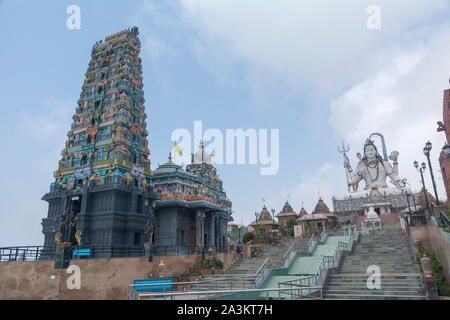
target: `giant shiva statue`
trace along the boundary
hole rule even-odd
[[[399,153],[396,151],[391,152],[389,158],[393,163],[393,165],[382,157],[378,152],[377,148],[372,140],[368,139],[367,140],[364,146],[364,153],[362,157],[359,153],[357,155],[360,160],[356,167],[356,171],[354,172],[350,164],[348,157],[344,154],[344,166],[348,173],[350,178],[350,184],[354,192],[358,191],[359,181],[364,180],[365,184],[365,190],[384,188],[388,188],[386,181],[387,176],[391,179],[391,183],[401,190],[404,190],[406,186],[406,179],[401,179],[398,175],[398,163],[397,161]]]

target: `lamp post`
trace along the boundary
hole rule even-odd
[[[428,141],[425,145],[423,151],[426,157],[427,157],[429,169],[430,169],[430,173],[432,181],[434,192],[437,204],[439,204],[440,203],[437,192],[435,180],[431,163],[430,158],[430,152],[432,148],[432,145],[430,141]]]
[[[409,216],[408,214],[408,219],[406,219],[408,230],[408,234],[410,231],[410,226],[412,213],[411,212],[411,208],[409,200],[410,193],[409,195],[408,190],[409,189],[405,188],[405,192],[408,206],[408,210]],[[406,183],[409,185],[409,184],[407,181]]]
[[[426,168],[426,164],[423,162],[422,161],[420,168],[417,161],[414,161],[414,166],[419,173],[420,171],[422,185],[423,187],[423,191],[425,198],[427,209],[428,213],[425,214],[426,221],[428,222],[429,219],[430,209],[427,195],[426,190],[423,174]]]
[[[257,239],[259,235],[258,226],[258,221],[259,213],[257,212],[255,212],[255,216],[256,228],[256,235]]]

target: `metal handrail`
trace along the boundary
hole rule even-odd
[[[270,257],[266,258],[265,260],[258,269],[255,273],[255,275],[258,275],[259,273],[268,261],[271,260]]]
[[[292,259],[290,259],[295,246],[295,240],[294,240],[284,254],[282,260],[283,258],[283,267],[286,267],[286,264],[290,264],[287,262]]]
[[[56,246],[51,245],[49,246],[26,246],[10,247],[6,247],[0,248],[0,262],[17,261],[26,261],[49,260],[53,260],[56,250]]]
[[[294,248],[295,242],[296,241],[293,241],[289,248],[286,251],[283,256],[283,260],[286,260],[286,258],[292,250]]]
[[[310,238],[308,242],[308,252],[309,250],[309,249],[314,238],[314,233],[313,233]]]
[[[179,285],[203,284],[210,283],[214,283],[218,284],[218,282],[222,281],[226,281],[238,279],[254,279],[255,284],[256,284],[260,276],[260,272],[270,260],[270,257],[264,261],[255,273],[250,275],[246,274],[229,276],[228,277],[224,277],[221,275],[217,275],[222,278],[219,278],[207,280],[188,281],[184,282],[174,282],[170,284]],[[159,286],[162,284],[155,283],[153,284],[131,284],[130,283],[129,288],[133,288],[141,286],[151,287],[152,286]]]
[[[310,287],[302,288],[304,287],[288,288],[275,288],[253,289],[224,290],[202,291],[190,291],[182,292],[160,293],[147,293],[139,294],[135,297],[139,300],[143,297],[160,297],[165,299],[167,297],[176,297],[189,296],[185,299],[192,299],[192,296],[197,296],[197,299],[204,299],[210,296],[216,296],[222,294],[227,294],[248,293],[255,292],[253,293],[262,292],[278,292],[289,291],[293,292],[298,291],[303,291],[320,290],[322,296],[322,286],[317,286],[315,287]]]

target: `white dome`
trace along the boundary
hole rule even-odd
[[[204,151],[204,147],[202,142],[201,142],[198,150],[194,156],[194,163],[196,164],[200,164],[204,163],[208,164],[212,164],[212,159],[210,155],[205,152]]]
[[[366,215],[366,219],[369,220],[374,220],[379,219],[378,215],[374,209],[373,207],[370,207]]]

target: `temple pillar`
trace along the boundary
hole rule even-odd
[[[215,226],[216,214],[215,212],[211,212],[210,214],[209,225],[208,244],[208,246],[214,248],[216,247],[215,242],[216,237],[215,232]]]
[[[196,211],[196,246],[199,247],[203,247],[204,243],[204,221],[205,215],[204,211]]]

